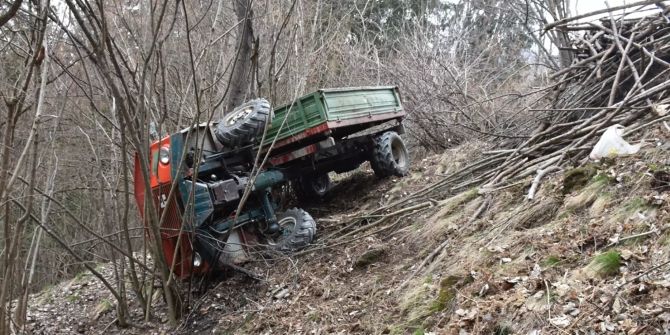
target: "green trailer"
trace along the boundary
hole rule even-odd
[[[397,87],[389,86],[385,87],[360,87],[329,89],[321,89],[301,97],[290,103],[274,110],[275,115],[267,134],[263,145],[268,145],[276,139],[275,149],[286,144],[329,131],[337,135],[345,136],[358,129],[370,127],[371,123],[375,124],[392,120],[401,120],[405,115]]]
[[[269,159],[264,168],[273,168],[291,172],[291,182],[299,197],[306,200],[322,198],[330,187],[329,172],[343,173],[357,168],[368,160],[377,177],[404,176],[409,170],[409,155],[400,135],[405,133],[402,122],[406,114],[403,108],[398,88],[393,86],[381,87],[361,87],[326,89],[321,89],[303,96],[288,104],[274,109],[274,116],[263,141],[256,148],[265,153],[270,152]]]

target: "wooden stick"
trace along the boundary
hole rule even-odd
[[[548,24],[544,28],[544,32],[555,27],[563,25],[570,22],[593,16],[610,12],[630,8],[640,6],[652,5],[662,3],[664,2],[661,0],[648,0],[644,1],[640,1],[632,3],[599,10],[580,15],[562,19]]]
[[[551,172],[560,170],[560,167],[556,166],[551,166],[545,169],[540,169],[537,171],[537,175],[534,179],[530,189],[529,190],[527,197],[528,200],[533,200],[536,191],[543,176]]]

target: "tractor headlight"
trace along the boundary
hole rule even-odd
[[[169,163],[170,159],[170,155],[169,148],[168,146],[164,146],[160,148],[159,155],[159,161],[163,164],[165,165]]]
[[[193,256],[193,266],[196,267],[200,267],[202,263],[202,259],[199,253],[195,252]]]

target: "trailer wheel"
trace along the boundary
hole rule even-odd
[[[273,116],[273,112],[268,101],[262,98],[249,101],[237,107],[229,114],[224,116],[217,125],[215,133],[216,137],[224,146],[229,148],[236,147],[251,143],[262,135],[267,122],[271,122]]]
[[[320,200],[325,196],[332,186],[330,178],[327,173],[322,173],[324,174],[310,175],[301,177],[292,183],[296,196],[302,202],[312,202],[316,200]]]
[[[370,160],[371,166],[377,176],[381,178],[389,177],[393,175],[398,176],[405,176],[409,170],[410,158],[404,142],[396,132],[388,131],[375,138]]]
[[[277,237],[269,239],[268,243],[272,249],[284,252],[289,252],[301,249],[307,246],[313,241],[316,234],[316,222],[309,213],[299,208],[292,208],[279,215],[277,219],[281,229]]]

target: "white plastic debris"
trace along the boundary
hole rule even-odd
[[[658,115],[659,116],[664,116],[669,113],[668,112],[670,105],[670,104],[652,104],[652,111]]]
[[[624,126],[616,124],[609,127],[604,133],[591,151],[590,156],[591,159],[596,160],[606,157],[613,157],[629,155],[637,153],[640,150],[641,144],[631,145],[622,138]]]

